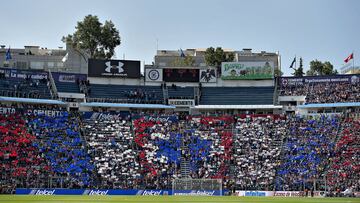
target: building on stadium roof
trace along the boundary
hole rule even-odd
[[[342,74],[360,74],[360,66],[356,66],[349,64],[347,65],[346,65],[340,68]]]
[[[230,62],[223,62],[220,67],[214,67],[206,65],[205,56],[206,48],[194,48],[196,49],[164,50],[158,50],[155,56],[153,65],[145,65],[145,69],[144,73],[146,86],[156,86],[161,85],[164,93],[164,98],[169,104],[177,107],[176,110],[191,109],[192,112],[211,112],[215,110],[225,111],[248,112],[273,112],[282,107],[274,104],[275,83],[274,80],[274,70],[280,69],[280,55],[276,53],[262,51],[258,53],[251,50],[253,49],[244,49],[240,51],[224,48],[225,54],[234,53],[234,61]],[[190,56],[194,63],[184,63]]]
[[[223,87],[221,86],[235,87],[244,86],[242,87],[253,86],[274,86],[274,70],[281,68],[280,61],[280,55],[276,53],[262,51],[258,53],[252,51],[252,49],[244,49],[240,51],[236,51],[231,49],[224,49],[224,53],[233,53],[235,56],[233,62],[223,62],[221,67],[211,67],[206,64],[205,57],[206,48],[197,48],[199,49],[169,50],[158,50],[154,58],[154,65],[145,65],[145,85],[152,85],[164,82],[168,84],[175,84],[179,86],[199,86],[200,82],[203,87],[210,86]],[[184,62],[188,56],[192,57],[193,63],[190,65]]]
[[[193,48],[195,49],[175,50],[158,50],[156,56],[155,54],[155,59],[154,63],[156,67],[164,67],[175,66],[174,61],[179,58],[180,58],[182,53],[186,56],[192,56],[195,63],[192,65],[195,67],[206,67],[205,58],[205,54],[206,48]],[[235,62],[244,61],[267,61],[269,60],[274,62],[275,67],[280,68],[280,57],[279,53],[270,52],[262,51],[258,53],[253,52],[251,48],[244,48],[243,50],[237,51],[232,49],[224,48],[223,49],[225,53],[235,53]]]
[[[66,46],[66,48],[60,47],[52,49],[46,47],[42,47],[35,45],[25,45],[24,48],[10,48],[11,60],[6,61],[6,54],[9,48],[4,45],[0,45],[0,67],[12,68],[23,69],[44,70],[46,71],[50,70],[54,72],[66,72],[87,74],[87,63],[88,57],[84,54],[78,52],[71,48],[71,46]]]

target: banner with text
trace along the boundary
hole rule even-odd
[[[283,86],[290,86],[303,85],[309,83],[340,83],[342,82],[356,84],[360,82],[360,75],[332,75],[330,76],[315,76],[295,77],[281,77],[280,80],[280,85]]]
[[[222,74],[221,78],[224,80],[249,80],[268,79],[272,79],[274,75],[274,62],[272,61],[248,61],[246,62],[223,62],[221,65],[221,70]]]
[[[5,78],[14,79],[24,79],[28,78],[36,80],[47,79],[48,79],[48,73],[43,71],[27,70],[14,69],[0,68],[0,74],[4,74]]]
[[[191,100],[187,99],[169,99],[168,102],[168,104],[173,106],[180,107],[190,107],[195,105],[195,101],[190,99]]]
[[[60,82],[75,83],[77,79],[78,80],[87,80],[87,78],[86,74],[80,74],[66,73],[56,72],[52,72],[53,79],[56,81]]]
[[[100,120],[115,120],[126,119],[130,119],[131,117],[131,116],[130,112],[126,111],[121,111],[119,112],[84,112],[82,117],[84,118],[82,119]]]
[[[235,195],[238,196],[265,196],[263,197],[268,196],[274,196],[274,191],[243,191],[237,190],[236,192],[235,190]]]
[[[16,195],[94,195],[98,196],[115,195],[134,195],[151,196],[168,195],[172,195],[172,190],[143,190],[129,189],[125,190],[119,189],[69,189],[47,189],[40,188],[42,189],[16,189]]]
[[[222,196],[223,194],[228,192],[228,190],[195,190],[174,190],[173,193],[173,195],[180,196]]]
[[[152,116],[136,115],[132,115],[132,119],[134,120],[142,118],[146,119],[144,120],[153,121],[167,122],[169,121],[174,122],[178,122],[178,116],[155,116],[157,115]]]
[[[25,109],[21,108],[5,107],[0,107],[0,114],[16,114],[14,113],[25,114],[42,115],[44,114],[48,116],[54,117],[59,116],[61,116],[67,113],[67,112],[56,110],[38,109]]]
[[[279,197],[302,197],[306,195],[306,193],[303,191],[275,191],[274,194],[274,196]],[[321,191],[314,191],[314,197],[321,197],[325,195],[325,192]],[[307,195],[310,196],[310,191]]]
[[[88,76],[91,77],[114,77],[133,78],[140,78],[140,61],[122,60],[105,60],[93,59],[89,59],[88,66]]]

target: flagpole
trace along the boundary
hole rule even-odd
[[[355,61],[354,56],[354,50],[352,53],[353,57],[352,61],[353,59],[353,74],[355,74],[355,70],[354,61]]]

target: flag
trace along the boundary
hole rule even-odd
[[[296,57],[295,56],[289,68],[293,68],[294,65],[296,61]]]
[[[344,58],[344,62],[347,63],[352,59],[353,59],[353,53],[351,53],[345,60]]]
[[[180,57],[186,58],[185,57],[185,55],[182,49],[180,49]]]
[[[66,55],[62,58],[62,62],[65,63],[68,59],[68,53],[66,53]]]
[[[6,59],[5,60],[7,61],[12,59],[11,55],[10,46],[6,53]]]

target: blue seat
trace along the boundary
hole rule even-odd
[[[202,87],[200,104],[205,105],[258,105],[273,104],[274,87],[269,87]]]

